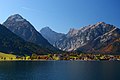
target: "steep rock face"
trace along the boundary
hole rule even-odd
[[[118,49],[120,49],[120,47],[118,46],[114,46],[114,44],[120,44],[120,42],[119,41],[115,41],[120,38],[120,29],[116,28],[115,28],[110,31],[98,37],[92,41],[90,42],[86,45],[78,49],[80,50],[88,52],[99,53],[107,53],[111,54],[116,53],[114,54],[119,54]],[[107,49],[107,46],[109,48],[110,45],[115,47],[111,48],[113,47],[110,48],[112,49]],[[117,50],[114,49],[117,48]]]
[[[48,27],[44,27],[46,28],[42,28],[40,31],[40,32],[44,38],[45,38],[54,46],[56,41],[60,40],[65,34],[59,33],[58,33],[54,31]]]
[[[27,42],[15,34],[9,30],[4,26],[0,24],[0,52],[11,53],[17,55],[26,55],[24,54],[29,55],[33,54],[32,53],[40,54],[51,53],[49,52],[53,53],[49,50],[47,50],[39,46],[29,42]]]
[[[100,50],[104,47],[106,46],[114,40],[120,37],[120,29],[119,29],[112,25],[104,23],[105,22],[99,22],[99,23],[92,25],[86,26],[78,30],[73,29],[69,29],[71,30],[66,34],[66,36],[62,38],[62,39],[57,42],[56,43],[56,47],[57,47],[62,50],[68,51],[72,51],[79,50],[86,52],[101,52]]]
[[[16,14],[11,16],[2,24],[14,33],[22,38],[26,41],[34,43],[42,47],[48,48],[55,49],[41,34],[36,30],[30,22],[25,19],[20,15],[18,14]]]

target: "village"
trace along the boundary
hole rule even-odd
[[[96,61],[109,60],[109,61],[114,60],[112,61],[116,60],[120,60],[120,55],[112,55],[98,54],[81,54],[83,53],[79,54],[70,53],[68,54],[69,53],[59,54],[53,54],[41,55],[33,54],[30,56],[27,55],[23,56],[18,56],[10,54],[8,54],[0,53],[1,54],[0,57],[0,61],[19,61],[20,60],[25,61],[25,60],[29,61],[33,60],[34,61],[46,61],[50,60],[48,61],[53,60],[73,60],[88,61]]]

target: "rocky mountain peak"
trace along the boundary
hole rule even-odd
[[[46,31],[47,32],[54,31],[49,27],[48,26],[43,28],[39,31],[42,32]]]
[[[96,24],[107,24],[104,22],[99,22]]]
[[[56,41],[57,41],[62,38],[65,34],[59,33],[58,33],[54,31],[50,28],[49,27],[45,27],[41,29],[40,32],[44,38],[45,38],[54,46]]]
[[[51,31],[51,28],[47,26],[41,29],[50,29]]]
[[[72,36],[78,33],[79,30],[72,28],[70,28],[69,32],[67,34],[68,38],[70,36]]]
[[[31,42],[43,47],[53,49],[57,49],[55,48],[41,35],[34,27],[31,23],[22,17],[22,16],[18,14],[15,14],[11,16],[3,23],[4,26],[17,35],[22,38],[26,41]]]
[[[24,21],[25,19],[19,14],[13,14],[15,15],[11,15],[10,18],[9,16],[7,20],[12,21]]]

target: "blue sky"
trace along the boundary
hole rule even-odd
[[[0,0],[0,23],[4,22],[7,18],[9,16],[17,13],[20,14],[34,25],[34,26],[38,31],[42,28],[48,26],[54,30],[58,32],[60,32],[67,33],[70,28],[74,28],[78,29],[79,28],[90,24],[94,24],[98,22],[104,21],[104,22],[112,24],[116,26],[120,27],[120,0]]]

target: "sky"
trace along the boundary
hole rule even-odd
[[[67,33],[71,27],[72,28],[78,29],[85,26],[86,26],[90,24],[94,24],[98,22],[104,22],[115,25],[116,26],[120,28],[120,0],[0,0],[0,21],[1,25],[10,15],[17,14],[19,14],[29,21],[38,31],[42,28],[47,26],[54,30],[58,32],[65,33]]]

